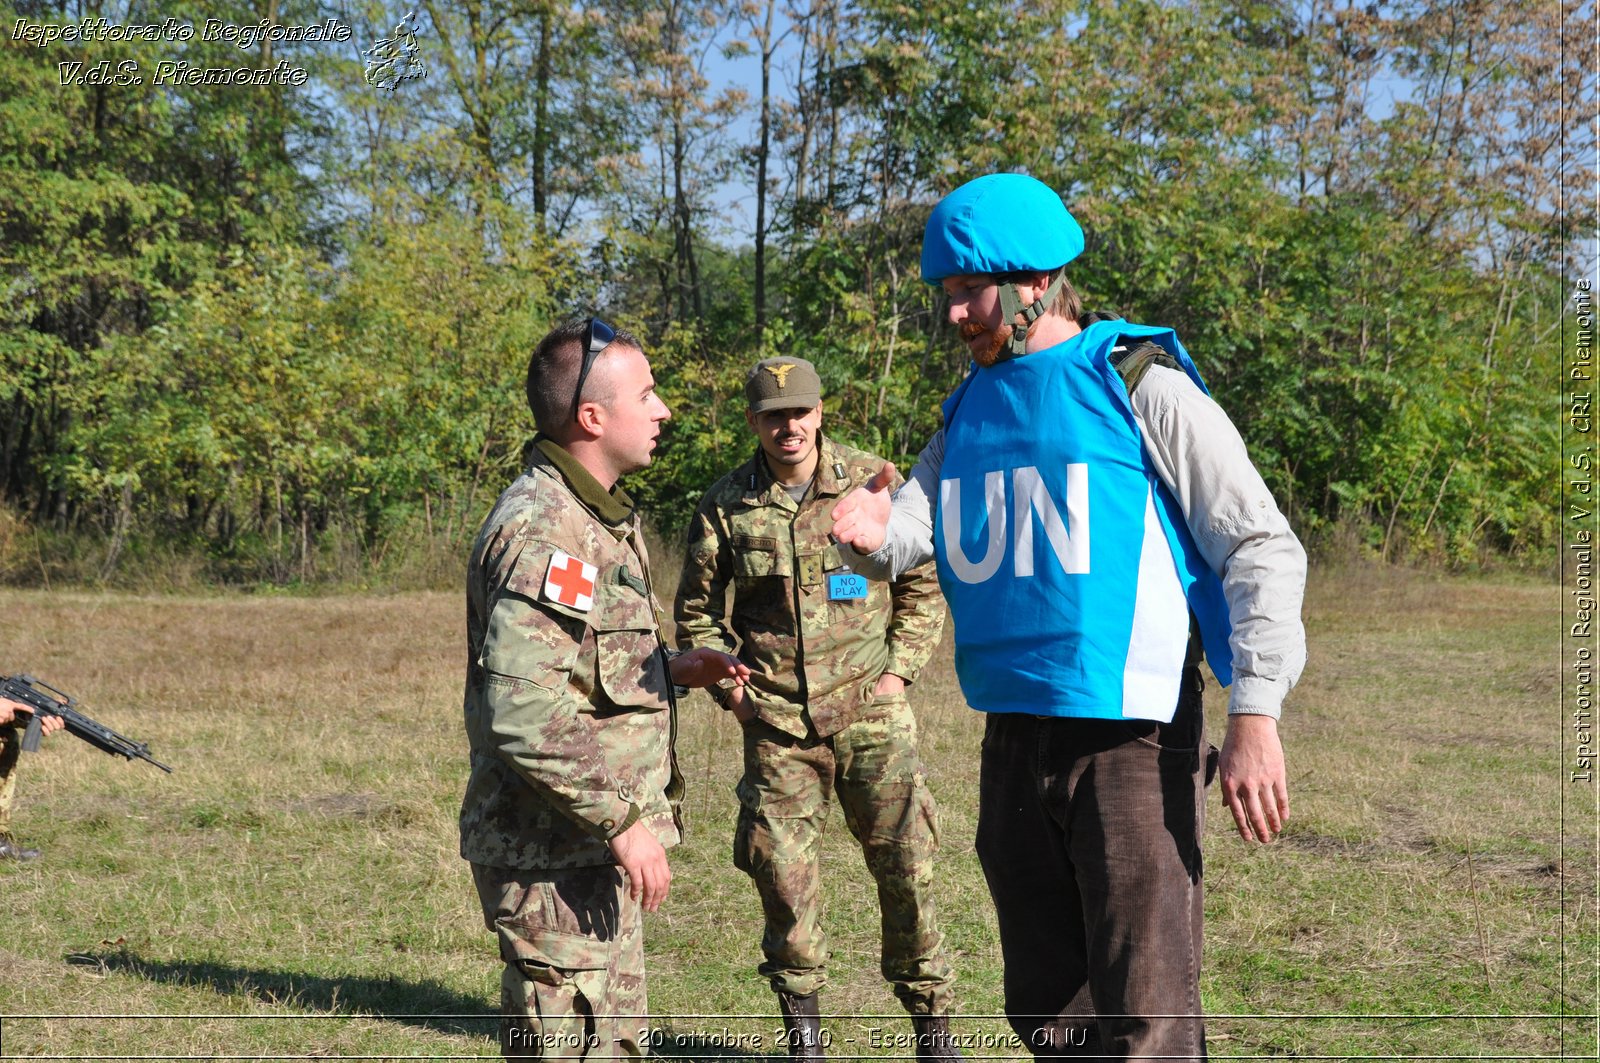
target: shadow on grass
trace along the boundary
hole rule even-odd
[[[207,989],[226,996],[239,997],[299,1012],[324,1012],[331,1016],[372,1017],[442,1033],[479,1036],[497,1039],[499,1013],[483,1011],[484,1003],[430,980],[415,981],[359,976],[340,977],[244,967],[215,962],[149,960],[127,951],[69,955],[68,963],[124,973],[153,982]],[[729,1063],[734,1060],[766,1060],[786,1057],[784,1052],[761,1052],[760,1038],[743,1046],[714,1035],[676,1031],[670,1026],[653,1031],[650,1044],[651,1055],[691,1063],[702,1060]]]
[[[485,1012],[485,1000],[460,993],[431,980],[416,981],[360,976],[328,976],[236,966],[212,962],[147,960],[125,950],[101,954],[78,954],[68,957],[68,963],[127,973],[153,982],[205,988],[224,995],[241,996],[268,1004],[302,1011],[378,1018],[449,1034],[497,1037],[498,1013]]]

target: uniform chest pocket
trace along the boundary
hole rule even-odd
[[[889,603],[888,584],[868,580],[844,568],[827,574],[821,589],[827,599],[827,608],[830,625],[870,626],[885,621],[875,618],[885,615]]]
[[[732,538],[733,554],[733,572],[737,579],[753,579],[784,574],[778,564],[778,540],[774,537],[735,534]]]
[[[822,581],[822,590],[831,605],[847,612],[866,608],[872,592],[871,581],[854,573],[847,568],[825,574]]]
[[[668,681],[658,639],[654,606],[648,596],[620,579],[615,569],[601,576],[589,622],[595,637],[597,682],[606,699],[616,706],[650,710],[667,708]]]

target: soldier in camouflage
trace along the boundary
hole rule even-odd
[[[31,709],[23,703],[0,697],[0,860],[30,861],[41,855],[38,849],[22,847],[13,837],[10,830],[11,813],[14,805],[24,728],[31,715]],[[60,730],[65,724],[60,716],[46,716],[41,721],[41,731],[47,734]]]
[[[916,746],[916,723],[905,692],[940,640],[945,610],[931,568],[889,584],[870,582],[851,573],[829,535],[834,503],[881,466],[881,459],[823,437],[820,379],[809,361],[778,357],[758,363],[746,380],[747,420],[761,442],[753,458],[711,487],[691,523],[675,613],[679,645],[737,652],[752,671],[748,685],[713,688],[714,695],[742,724],[745,750],[733,860],[756,884],[766,918],[760,970],[780,997],[792,1057],[821,1059],[818,992],[826,982],[827,941],[820,920],[818,849],[834,793],[876,879],[882,916],[882,972],[914,1020],[921,1059],[958,1058],[947,1029],[952,976],[936,921],[931,887],[937,838],[936,812]]]
[[[648,1044],[640,911],[655,911],[667,894],[671,875],[664,849],[679,841],[682,785],[674,757],[676,718],[673,685],[742,684],[749,670],[730,655],[709,650],[669,657],[661,645],[645,547],[632,503],[616,480],[648,464],[668,410],[655,393],[649,364],[634,337],[592,319],[559,327],[542,340],[529,362],[528,402],[539,429],[524,472],[499,499],[472,547],[467,580],[468,657],[464,704],[472,767],[460,815],[461,855],[471,863],[487,926],[499,936],[503,972],[501,1050],[509,1058],[642,1058]]]

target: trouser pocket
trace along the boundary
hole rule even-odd
[[[644,1032],[644,985],[637,912],[626,899],[621,874],[612,866],[545,872],[473,867],[487,921],[497,934],[502,961],[501,1048],[506,1057],[583,1059],[638,1055]]]

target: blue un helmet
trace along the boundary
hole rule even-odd
[[[926,224],[920,267],[924,282],[934,286],[949,276],[1055,271],[1078,256],[1084,248],[1083,232],[1056,192],[1036,179],[1022,174],[1003,173],[984,176],[965,183],[944,197],[935,207]],[[1025,354],[1028,328],[1045,312],[1060,290],[1064,278],[1059,274],[1041,297],[1025,307],[1014,283],[997,282],[1004,322],[1012,327],[1008,354],[1013,357]],[[1016,328],[1018,315],[1025,317],[1026,326]]]

